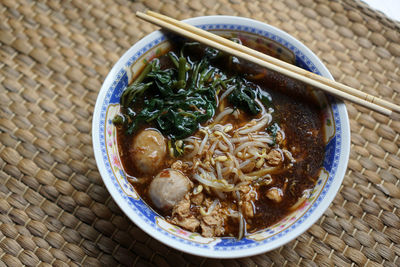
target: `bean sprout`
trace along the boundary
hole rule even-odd
[[[226,96],[228,96],[235,88],[235,86],[232,86],[228,88],[221,96],[219,100],[219,102],[222,102]]]
[[[218,116],[214,119],[214,123],[216,123],[222,120],[226,115],[231,114],[234,110],[231,108],[226,108],[225,110],[218,114]]]
[[[241,134],[246,134],[257,131],[269,124],[272,119],[272,118],[271,114],[267,113],[255,124],[256,125],[250,126],[246,125],[239,130],[238,133]]]

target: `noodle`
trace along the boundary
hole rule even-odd
[[[214,120],[214,123],[216,123],[220,121],[227,115],[231,114],[234,110],[231,108],[227,108],[219,114]]]
[[[201,144],[199,148],[198,154],[201,154],[203,150],[208,139],[208,135],[209,136],[207,131],[204,131],[205,135],[205,136],[202,142],[201,143]]]
[[[229,148],[229,153],[233,154],[234,149],[233,145],[227,137],[221,132],[215,132],[215,134],[218,133],[218,135],[222,137],[228,146]]]
[[[223,131],[224,128],[221,124],[217,124],[213,126],[212,129],[212,130],[217,131]]]
[[[271,114],[267,113],[253,126],[249,127],[246,125],[239,130],[238,133],[241,134],[246,134],[257,131],[264,127],[271,122],[272,118]]]
[[[237,143],[249,141],[257,141],[266,143],[271,144],[273,143],[272,137],[271,139],[268,135],[262,136],[252,136],[246,135],[248,136],[244,136],[235,138],[231,138],[231,142],[233,143]]]
[[[219,100],[221,102],[223,101],[225,97],[229,95],[235,88],[235,86],[232,86],[226,90],[221,96]]]
[[[304,189],[309,189],[316,180],[312,174],[323,159],[323,132],[314,109],[309,109],[300,100],[278,94],[282,101],[271,101],[275,90],[264,90],[263,85],[275,87],[275,82],[269,83],[266,73],[258,85],[248,80],[248,76],[257,76],[259,69],[241,65],[235,57],[220,55],[214,59],[214,52],[192,45],[180,51],[168,51],[167,61],[150,63],[146,68],[151,71],[142,80],[129,86],[121,97],[121,112],[123,116],[115,117],[115,124],[122,122],[118,127],[118,141],[122,151],[120,155],[125,169],[138,178],[128,178],[135,188],[150,199],[155,209],[172,223],[189,231],[198,232],[207,237],[236,235],[239,239],[251,232],[267,227],[279,220],[289,211],[300,207],[309,196],[306,192],[300,197]],[[171,85],[161,86],[158,73]],[[293,86],[292,82],[284,82],[276,87]],[[307,172],[298,172],[307,165]],[[196,52],[193,58],[188,51]],[[153,98],[160,102],[146,101]],[[132,101],[132,97],[138,98],[138,102]],[[172,63],[178,68],[169,68]],[[283,199],[282,205],[275,205]],[[224,66],[230,69],[225,73]],[[310,131],[314,134],[308,139]],[[296,110],[294,115],[289,109]]]
[[[225,176],[226,175],[229,173],[231,173],[234,166],[233,163],[231,164],[227,167],[226,167],[221,170],[223,175]]]
[[[218,142],[218,147],[223,151],[227,151],[228,149],[229,148],[222,143],[223,142]]]
[[[276,167],[269,167],[256,171],[246,174],[249,176],[258,177],[264,176],[263,175],[271,173],[279,168],[275,166]]]
[[[251,163],[251,161],[247,159],[248,160],[243,161],[245,162],[240,163],[239,168],[240,166],[240,170],[241,169],[245,167],[249,164]]]
[[[222,176],[221,165],[218,161],[216,164],[216,166],[217,176],[219,180],[222,180],[223,178]]]
[[[262,110],[261,109],[261,114],[265,114],[266,112],[264,105],[263,105],[259,99],[255,99],[255,102],[260,106]]]
[[[259,142],[255,141],[249,141],[251,142],[247,142],[243,143],[237,147],[234,151],[234,154],[236,154],[240,151],[241,151],[245,148],[256,147],[260,147],[264,148],[268,146],[264,143]]]
[[[186,155],[186,158],[190,158],[189,159],[194,157],[194,156],[198,154],[199,147],[198,143],[194,140],[190,139],[185,140],[191,142],[192,142],[194,147],[193,148],[192,152],[190,154]]]
[[[196,174],[193,176],[196,180],[204,185],[208,186],[212,188],[218,189],[225,192],[233,191],[234,190],[234,186],[231,184],[225,184],[222,182],[218,180],[213,180],[213,181],[202,178],[200,175]]]
[[[216,147],[219,143],[219,141],[214,142],[211,146],[210,149],[211,150],[209,150],[211,154],[214,153]]]

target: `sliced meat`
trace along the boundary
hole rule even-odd
[[[204,195],[203,193],[199,193],[197,194],[192,196],[191,198],[191,202],[196,205],[200,205],[203,201],[204,199]]]
[[[283,161],[283,156],[281,152],[277,150],[272,150],[267,154],[266,159],[269,165],[274,166],[278,165],[279,164]]]
[[[249,201],[247,201],[242,204],[242,209],[243,213],[246,218],[253,218],[254,216],[254,211],[252,203]]]
[[[177,217],[173,218],[172,222],[177,225],[189,231],[194,232],[196,231],[200,224],[200,221],[193,216],[192,214],[190,217],[178,219]]]
[[[284,140],[284,136],[283,132],[279,131],[278,131],[276,135],[276,143],[279,144]]]
[[[180,160],[178,160],[174,162],[171,166],[172,169],[183,172],[184,173],[189,169],[189,165],[186,163],[184,163]]]
[[[250,186],[245,184],[246,185],[243,185],[239,186],[238,190],[242,193],[247,194],[249,191],[250,193],[251,188]]]
[[[280,202],[282,201],[283,195],[282,190],[280,188],[276,188],[274,187],[270,189],[269,189],[266,194],[267,197],[275,202],[279,203]]]
[[[201,222],[202,235],[206,237],[216,236],[220,236],[224,234],[225,232],[224,223],[224,219],[222,215],[218,210],[214,210],[210,215],[202,216],[202,224]]]
[[[215,236],[221,236],[225,234],[225,228],[221,226],[217,226],[219,227],[215,227],[214,230]]]
[[[177,215],[181,218],[184,218],[189,216],[190,214],[190,202],[188,194],[186,196],[173,207],[172,216]]]
[[[208,215],[203,217],[202,219],[207,225],[214,226],[222,225],[223,220],[222,219],[220,216],[214,216],[215,214],[211,215]]]
[[[216,236],[214,234],[214,229],[203,222],[202,221],[200,225],[201,227],[201,232],[202,236],[207,237],[212,237]]]
[[[200,222],[192,213],[191,215],[190,206],[190,201],[189,194],[186,194],[184,198],[176,204],[173,208],[172,214],[173,218],[171,221],[177,225],[189,231],[195,232],[198,227],[199,227],[200,223]]]

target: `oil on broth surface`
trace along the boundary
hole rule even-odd
[[[244,219],[243,223],[234,216],[226,216],[222,223],[223,231],[214,231],[213,235],[236,236],[242,226],[244,229],[244,234],[263,229],[277,222],[290,212],[292,208],[306,192],[314,186],[323,162],[324,154],[324,138],[322,128],[322,118],[321,109],[306,86],[275,73],[271,72],[229,56],[225,56],[213,61],[212,65],[220,71],[226,79],[234,75],[241,75],[244,82],[254,84],[261,93],[272,98],[271,103],[264,108],[272,111],[272,119],[263,133],[273,135],[271,126],[276,125],[281,135],[282,141],[282,147],[276,147],[275,141],[271,144],[269,149],[285,149],[295,161],[286,160],[281,162],[279,170],[269,173],[268,182],[260,185],[253,182],[248,185],[247,193],[240,191],[239,198],[233,193],[224,193],[224,198],[218,197],[218,211],[228,213],[233,209],[239,210]],[[177,157],[168,153],[162,165],[152,174],[144,174],[133,165],[130,151],[135,135],[143,129],[154,128],[154,125],[144,123],[137,128],[133,134],[127,134],[123,127],[118,127],[118,142],[121,159],[125,170],[130,177],[136,190],[143,199],[159,213],[174,223],[178,222],[176,210],[167,210],[157,209],[153,204],[148,192],[150,183],[158,172],[169,167],[178,160],[185,162],[185,155]],[[222,121],[224,125],[231,125],[233,130],[238,129],[253,119],[262,120],[262,115],[243,111],[236,115],[228,114]],[[223,101],[217,100],[214,119],[225,109],[232,105],[226,96]],[[192,168],[182,168],[181,172],[191,179],[194,184],[194,188],[198,188],[199,182],[193,177],[196,171]],[[189,217],[199,217],[201,206],[191,201]],[[166,69],[174,67],[174,63],[165,55],[160,58],[161,69]],[[199,130],[194,131],[193,135],[197,138],[202,138],[201,129],[213,123],[213,118],[202,123]],[[252,194],[252,198],[248,201],[251,205],[252,212],[245,213],[242,202],[246,201],[245,196]],[[192,49],[192,60],[200,60],[203,54],[195,48],[189,48],[187,52]],[[217,194],[212,189],[204,190],[205,199],[210,198],[210,202]],[[138,101],[132,111],[136,114],[143,108],[143,101]],[[282,200],[278,201],[268,193],[273,189],[279,193]],[[205,224],[201,217],[200,224],[195,230],[201,232]],[[176,48],[172,51],[179,56],[180,49]],[[208,203],[203,207],[209,209],[212,204]],[[258,42],[256,47],[262,50],[262,45]],[[251,45],[251,41],[244,44]],[[218,94],[219,99],[223,93]]]

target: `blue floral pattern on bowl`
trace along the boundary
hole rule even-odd
[[[233,257],[228,255],[233,253],[239,256],[257,254],[251,251],[252,248],[262,248],[264,252],[268,249],[268,245],[296,231],[304,231],[304,229],[298,229],[306,220],[310,220],[310,216],[315,216],[315,211],[327,196],[337,173],[341,155],[342,139],[342,120],[340,115],[339,104],[335,99],[328,97],[324,116],[325,126],[330,134],[326,144],[324,165],[316,185],[312,191],[309,198],[292,213],[276,224],[266,229],[250,235],[240,240],[228,237],[220,238],[205,238],[198,234],[189,232],[167,222],[146,204],[137,194],[124,173],[118,154],[118,146],[116,142],[116,131],[111,121],[119,108],[118,104],[120,96],[130,81],[129,69],[135,63],[145,58],[155,57],[148,51],[152,51],[166,40],[166,36],[161,35],[141,47],[125,61],[122,68],[117,71],[112,82],[106,89],[104,100],[99,104],[100,112],[98,125],[93,124],[93,130],[98,132],[98,141],[101,152],[101,160],[107,174],[102,173],[103,179],[108,179],[106,184],[110,192],[116,192],[118,196],[112,196],[122,202],[124,206],[123,210],[133,219],[137,218],[146,224],[146,231],[157,237],[164,242],[171,240],[170,245],[190,253],[214,257]],[[200,28],[213,31],[222,30],[252,34],[273,40],[293,52],[297,65],[318,74],[321,74],[318,68],[308,56],[294,44],[285,38],[281,37],[270,31],[260,28],[237,24],[223,23],[216,24],[196,24]],[[99,161],[96,154],[96,160]]]

